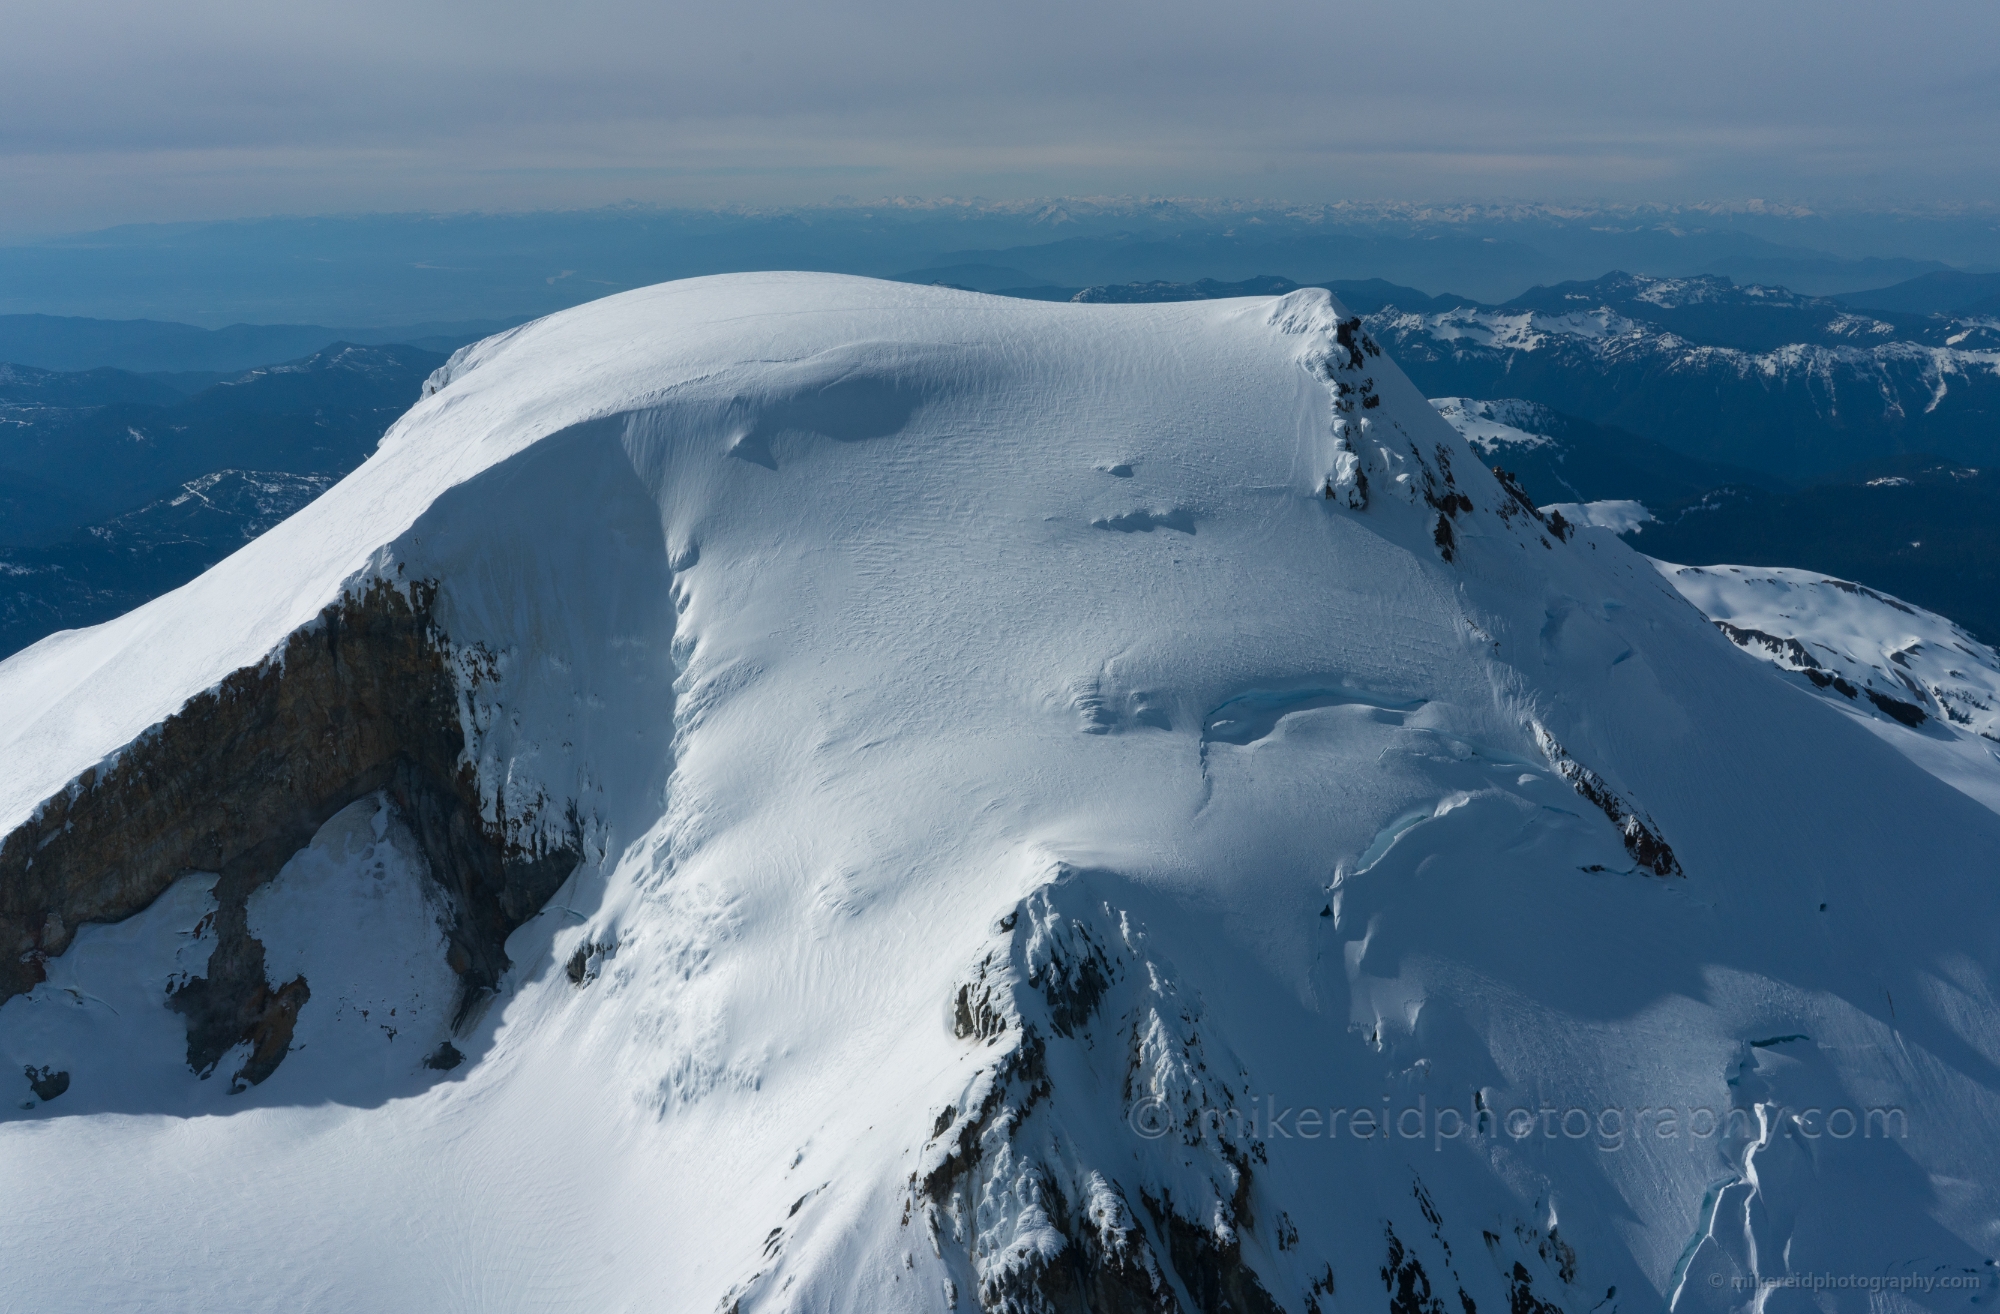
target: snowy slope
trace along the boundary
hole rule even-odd
[[[1663,509],[1691,502],[1713,489],[1747,482],[1743,469],[1698,460],[1624,429],[1584,421],[1535,402],[1512,398],[1432,397],[1432,405],[1479,452],[1483,462],[1508,470],[1541,503],[1586,503],[1609,499],[1628,500]]]
[[[1554,440],[1541,430],[1548,426],[1548,408],[1516,399],[1486,400],[1453,397],[1431,399],[1431,405],[1487,460],[1552,445]]]
[[[1546,514],[1560,513],[1571,524],[1609,529],[1614,534],[1630,533],[1653,521],[1654,517],[1642,502],[1628,499],[1609,499],[1583,503],[1552,503],[1541,508]]]
[[[19,1202],[0,1244],[9,1298],[27,1308],[857,1310],[1037,1309],[1590,1311],[1761,1307],[1810,1274],[1848,1275],[1821,1309],[1965,1308],[2000,1243],[2000,1024],[1994,1009],[1999,818],[1848,715],[1738,652],[1648,561],[1599,530],[1565,536],[1501,483],[1325,293],[1149,306],[1046,304],[833,276],[766,274],[668,283],[552,316],[460,352],[359,471],[193,583],[103,627],[56,635],[0,665],[0,835],[36,826],[80,772],[144,755],[190,698],[280,651],[374,581],[431,597],[486,823],[577,845],[578,869],[510,938],[498,995],[453,1028],[437,970],[448,916],[395,809],[357,798],[250,898],[248,917],[298,1029],[260,1083],[174,1064],[184,1022],[160,1002],[199,965],[220,883],[195,871],[130,920],[82,927],[32,990],[0,1003],[0,1058],[31,1073],[0,1121],[0,1192]]]
[[[1856,714],[1929,769],[2000,811],[2000,675],[2000,656],[1947,619],[1861,585],[1801,570],[1734,566],[1687,567],[1655,562],[1662,574],[1741,648],[1786,673],[1791,681]]]

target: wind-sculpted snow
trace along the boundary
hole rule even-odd
[[[1813,1274],[1849,1275],[1823,1307],[1858,1312],[1893,1278],[1903,1307],[1962,1308],[2000,1232],[2000,1029],[1995,1004],[1998,814],[1867,717],[1751,659],[1628,546],[1545,510],[1495,474],[1394,366],[1380,334],[1321,293],[1155,305],[1048,304],[833,276],[770,274],[669,283],[552,316],[460,352],[355,474],[193,583],[101,628],[55,635],[0,666],[0,909],[26,940],[0,1019],[0,1075],[22,1073],[0,1125],[7,1297],[26,1308],[621,1309],[709,1311],[1566,1311],[1740,1308]],[[86,897],[141,888],[63,826],[157,817],[149,765],[198,751],[235,854],[224,881],[193,854],[137,909]],[[221,912],[259,951],[260,1029],[200,1076],[168,992],[213,973]],[[227,806],[304,780],[326,816],[251,844],[257,813]],[[402,619],[403,663],[341,648],[335,619],[367,606]],[[269,711],[290,760],[234,762],[231,733]],[[331,772],[355,718],[375,706],[423,711],[370,732],[354,773]],[[416,731],[458,753],[408,789],[394,750]],[[61,855],[63,882],[30,877],[36,854]]]

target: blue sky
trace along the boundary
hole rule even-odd
[[[1051,3],[982,4],[741,0],[728,6],[585,0],[563,6],[510,0],[286,6],[243,0],[75,0],[12,7],[0,47],[0,240],[121,223],[286,213],[540,208],[617,202],[791,204],[847,195],[1232,195],[1298,199],[1514,197],[1676,201],[1759,196],[1827,203],[2000,199],[2000,6],[1980,1],[1690,0],[1670,4],[1536,3]]]

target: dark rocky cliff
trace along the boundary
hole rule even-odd
[[[463,760],[466,743],[448,642],[433,620],[434,585],[378,582],[331,605],[267,661],[236,671],[143,736],[107,766],[86,771],[0,844],[0,1003],[44,980],[44,961],[63,952],[82,923],[118,921],[142,910],[184,873],[217,872],[216,946],[204,976],[186,981],[169,1002],[188,1019],[190,1066],[205,1075],[238,1043],[250,1043],[252,1054],[235,1079],[258,1083],[280,1063],[310,984],[266,980],[264,946],[249,934],[245,910],[249,893],[272,878],[329,818],[356,799],[384,790],[417,838],[451,909],[449,962],[463,983],[455,1020],[462,1022],[507,969],[504,940],[551,897],[580,859],[574,825],[567,844],[527,848],[481,817],[476,779]]]

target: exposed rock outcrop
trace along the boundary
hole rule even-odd
[[[145,908],[179,876],[193,871],[217,872],[216,947],[204,976],[179,983],[170,1003],[188,1019],[190,1066],[206,1075],[233,1046],[248,1042],[252,1055],[236,1078],[259,1082],[283,1059],[297,1014],[311,993],[304,977],[278,985],[265,980],[264,947],[249,934],[245,903],[333,815],[362,796],[384,790],[415,836],[452,909],[448,961],[463,983],[454,1022],[461,1022],[507,968],[506,936],[542,907],[577,864],[581,850],[572,816],[569,843],[528,849],[481,816],[448,641],[434,622],[435,585],[377,582],[329,606],[266,661],[228,675],[100,767],[85,772],[0,843],[0,1001],[33,988],[82,923],[119,921]]]
[[[1575,760],[1540,722],[1532,722],[1531,727],[1537,743],[1553,770],[1572,785],[1578,794],[1598,807],[1619,831],[1625,847],[1638,868],[1660,876],[1681,877],[1685,874],[1678,859],[1651,818],[1624,798],[1599,775]]]
[[[70,1074],[66,1071],[57,1071],[46,1065],[39,1068],[27,1064],[24,1070],[30,1088],[39,1100],[46,1102],[56,1099],[68,1090],[70,1083]]]
[[[1129,915],[1086,893],[1092,877],[1065,871],[1027,898],[999,923],[1004,937],[952,996],[952,1029],[959,1038],[998,1051],[961,1096],[938,1115],[911,1179],[903,1223],[920,1229],[938,1252],[963,1257],[980,1308],[998,1314],[1064,1314],[1103,1310],[1124,1314],[1269,1314],[1282,1308],[1244,1256],[1243,1235],[1258,1226],[1251,1207],[1253,1164],[1263,1153],[1237,1116],[1246,1092],[1218,1075],[1239,1066],[1223,1052],[1205,1056],[1198,1001],[1180,996],[1171,971],[1149,948]],[[1172,1138],[1177,1166],[1161,1176],[1091,1153],[1107,1124],[1143,1141]],[[1091,1085],[1057,1092],[1050,1069],[1058,1045],[1094,1073]]]

